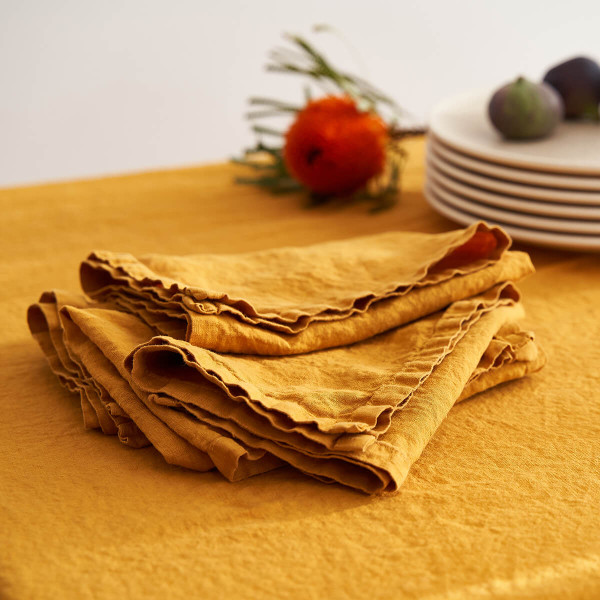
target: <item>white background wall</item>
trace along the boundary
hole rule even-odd
[[[294,100],[301,98],[301,84],[297,79],[263,72],[267,51],[279,42],[282,31],[307,34],[314,23],[333,24],[355,48],[354,53],[336,37],[321,37],[320,46],[349,69],[364,75],[424,120],[434,104],[444,97],[473,87],[495,86],[521,73],[539,79],[548,66],[581,52],[600,59],[600,4],[595,0],[456,0],[364,0],[358,1],[215,0],[0,0],[0,186],[188,164],[226,159],[254,142],[243,117],[247,97],[258,94]]]

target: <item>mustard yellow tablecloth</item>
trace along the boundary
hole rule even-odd
[[[245,251],[293,244],[300,245],[395,229],[435,232],[457,227],[431,210],[422,199],[423,145],[421,140],[408,147],[411,154],[402,200],[392,211],[367,216],[364,206],[301,209],[298,196],[274,197],[230,183],[235,169],[223,165],[1,191],[0,336],[2,389],[0,419],[0,599],[53,598],[426,598],[600,598],[600,256],[517,247],[530,251],[538,273],[520,284],[528,317],[524,325],[535,331],[548,356],[548,365],[540,374],[493,389],[455,407],[412,469],[399,493],[392,497],[368,497],[338,485],[325,485],[287,467],[231,485],[215,473],[198,473],[170,466],[151,448],[129,450],[114,438],[83,430],[77,397],[60,387],[28,331],[24,312],[44,288],[77,289],[78,262],[96,247],[137,254],[157,252],[172,254]]]

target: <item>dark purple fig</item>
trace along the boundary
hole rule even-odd
[[[489,102],[488,113],[491,121],[495,128],[507,139],[519,140],[540,138],[550,134],[562,118],[563,114],[563,105],[560,95],[550,86],[544,83],[536,84],[520,76],[515,82],[507,84],[496,91]]]
[[[598,106],[600,102],[600,67],[597,62],[585,57],[576,57],[551,68],[542,79],[557,90],[563,99],[565,110],[565,117],[570,118],[589,118],[599,120]]]

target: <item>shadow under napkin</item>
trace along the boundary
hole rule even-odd
[[[440,235],[393,233],[302,248],[289,248],[242,255],[206,255],[190,257],[135,257],[96,252],[81,265],[82,287],[93,299],[59,293],[45,294],[28,312],[29,325],[56,374],[69,389],[80,392],[85,425],[118,434],[121,440],[134,446],[152,443],[168,462],[203,471],[215,467],[232,481],[288,464],[325,481],[337,481],[369,493],[396,490],[454,403],[491,386],[538,369],[544,364],[530,333],[520,331],[514,321],[523,314],[518,293],[512,282],[534,271],[526,254],[507,251],[510,241],[503,231],[480,223],[463,230]]]

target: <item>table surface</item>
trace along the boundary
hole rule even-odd
[[[83,430],[78,398],[61,388],[27,329],[24,311],[46,289],[78,290],[78,264],[93,249],[176,254],[243,251],[286,245],[301,245],[388,230],[443,231],[457,227],[428,208],[423,198],[423,139],[408,144],[410,154],[402,197],[392,210],[371,216],[363,204],[304,209],[300,195],[274,196],[231,182],[238,167],[217,165],[0,191],[2,234],[0,239],[2,411],[0,421],[0,598],[281,598],[369,597],[374,598],[600,598],[600,256],[518,247],[530,251],[538,273],[520,284],[530,326],[549,357],[544,371],[484,393],[454,408],[414,467],[398,495],[371,498],[338,485],[325,485],[286,467],[233,485],[213,472],[202,474],[167,465],[152,447],[133,451],[113,437]]]

